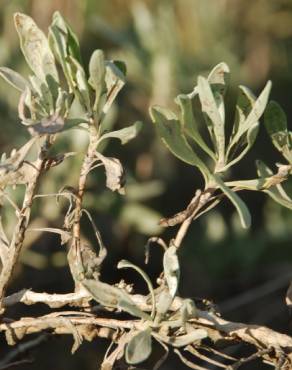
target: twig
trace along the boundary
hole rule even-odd
[[[2,301],[7,287],[18,259],[22,246],[28,224],[30,219],[31,209],[32,204],[39,178],[41,175],[42,171],[47,159],[47,153],[53,141],[52,137],[47,136],[44,143],[39,150],[38,157],[35,163],[35,169],[31,176],[30,181],[27,185],[23,201],[22,207],[18,215],[18,222],[14,230],[12,238],[10,243],[9,250],[5,263],[2,268],[0,278],[0,309],[2,306]]]

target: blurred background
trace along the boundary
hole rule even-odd
[[[7,66],[25,74],[29,71],[19,50],[18,38],[13,24],[13,13],[19,11],[31,15],[46,33],[53,11],[59,10],[79,36],[85,66],[95,48],[102,48],[109,59],[116,58],[127,63],[127,82],[108,118],[108,124],[120,129],[140,119],[145,125],[138,138],[124,147],[114,140],[104,149],[107,154],[121,159],[126,169],[126,197],[109,191],[104,185],[104,175],[100,169],[92,173],[88,181],[85,205],[91,212],[101,232],[109,252],[102,275],[103,280],[115,282],[122,278],[135,283],[135,291],[146,292],[146,288],[135,274],[123,274],[114,267],[123,257],[143,267],[155,282],[161,270],[161,252],[159,248],[152,248],[149,266],[144,266],[144,248],[149,236],[160,235],[168,240],[175,234],[176,228],[164,230],[158,226],[158,220],[184,209],[202,183],[199,173],[191,167],[179,161],[166,150],[155,133],[148,114],[148,106],[154,103],[176,109],[173,99],[177,94],[190,92],[196,83],[198,74],[207,74],[218,62],[225,61],[231,69],[231,84],[227,97],[227,131],[231,127],[238,84],[246,85],[258,94],[269,78],[273,83],[271,97],[282,105],[288,116],[288,123],[292,117],[292,0],[216,0],[57,0],[0,0],[0,65]],[[192,225],[180,255],[182,271],[180,294],[186,297],[203,297],[214,301],[226,319],[262,324],[290,334],[289,314],[284,301],[287,288],[292,275],[292,213],[276,204],[263,194],[244,192],[242,196],[251,211],[253,222],[250,231],[243,230],[233,207],[227,200]],[[59,292],[72,292],[73,285],[66,263],[66,251],[54,235],[29,233],[10,292],[25,288],[31,288],[36,291]],[[73,368],[96,369],[107,343],[99,341],[83,345],[73,357],[70,353],[71,338],[58,338],[37,349],[33,355],[37,361],[21,368],[37,369],[41,362],[43,369],[56,369]],[[0,153],[8,152],[24,143],[29,136],[17,118],[18,93],[0,80]],[[230,175],[233,180],[255,178],[255,159],[262,159],[275,170],[275,163],[282,159],[273,148],[262,127],[255,146],[242,162],[235,166]],[[44,179],[38,193],[55,193],[64,185],[75,186],[81,158],[80,154],[55,168]],[[42,198],[34,205],[32,227],[62,227],[66,204],[57,204],[54,199]],[[84,151],[87,139],[77,130],[64,134],[58,145],[60,151]],[[10,310],[11,318],[49,312],[44,306],[23,307],[19,305]],[[13,210],[7,209],[3,215],[6,228],[12,231],[15,221]],[[94,243],[90,226],[83,222],[83,237]],[[22,191],[10,190],[17,201],[21,201]],[[253,369],[267,368],[255,363],[244,368]],[[175,367],[175,361],[166,363],[164,369]],[[292,181],[286,185],[286,190],[292,192]],[[235,346],[232,355],[242,355]],[[8,353],[3,341],[1,353]],[[151,369],[151,362],[143,368]]]

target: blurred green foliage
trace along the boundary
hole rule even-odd
[[[127,83],[118,99],[118,104],[111,111],[107,125],[121,128],[128,123],[140,120],[146,122],[139,137],[126,148],[112,142],[103,149],[107,154],[118,153],[127,168],[127,193],[124,199],[104,188],[104,177],[102,173],[90,177],[85,205],[94,214],[108,244],[113,262],[121,256],[134,259],[141,262],[147,237],[163,231],[156,223],[162,215],[167,216],[183,209],[201,184],[199,173],[188,165],[181,164],[166,151],[156,137],[148,115],[149,104],[173,105],[173,97],[182,92],[189,93],[193,88],[198,74],[203,74],[216,64],[224,60],[232,71],[232,85],[227,93],[227,101],[234,103],[237,92],[234,87],[241,83],[250,86],[256,94],[262,89],[267,78],[273,81],[272,98],[280,102],[290,119],[292,115],[291,95],[292,83],[292,3],[288,0],[254,0],[250,2],[243,0],[123,0],[41,0],[0,0],[0,65],[5,65],[24,74],[27,72],[24,60],[19,51],[17,34],[14,30],[12,16],[15,11],[24,12],[32,16],[42,29],[47,29],[54,11],[58,9],[78,33],[86,66],[93,50],[99,48],[104,49],[108,57],[123,60],[127,66]],[[291,212],[275,204],[265,196],[247,193],[244,197],[253,215],[253,225],[251,230],[243,231],[239,226],[232,207],[226,202],[216,210],[203,217],[201,222],[193,227],[187,239],[183,254],[186,264],[183,274],[186,281],[199,279],[205,283],[197,287],[190,282],[185,285],[185,294],[206,295],[220,299],[239,291],[241,277],[261,271],[257,278],[264,281],[269,272],[269,267],[277,265],[291,266],[292,256],[291,243],[292,239]],[[24,142],[28,135],[18,122],[16,108],[19,95],[0,80],[0,102],[1,124],[0,146],[1,152],[8,151]],[[241,179],[246,179],[257,173],[254,164],[256,158],[264,158],[269,165],[281,158],[273,148],[265,132],[261,130],[258,144],[250,152],[246,161],[232,169]],[[52,170],[53,177],[44,181],[38,193],[56,193],[64,183],[72,185],[80,164],[78,160],[69,158],[63,165]],[[35,212],[34,226],[47,222],[51,227],[63,221],[59,205],[45,198],[38,201],[39,208]],[[23,254],[23,262],[32,266],[42,268],[49,263],[61,266],[65,262],[64,255],[58,250],[42,259],[43,252],[35,247]],[[79,152],[85,149],[86,138],[78,131],[63,135],[62,147]],[[217,289],[219,284],[227,278],[235,279],[233,284]],[[38,235],[27,237],[27,246],[35,245]],[[227,121],[232,121],[234,114],[227,103]],[[159,263],[154,260],[152,276],[156,274]],[[6,224],[13,222],[13,214],[6,216]],[[150,221],[146,224],[143,220],[144,216]],[[286,190],[292,190],[291,182]],[[170,236],[174,230],[166,230]],[[107,273],[111,271],[111,263]]]

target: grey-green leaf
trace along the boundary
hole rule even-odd
[[[175,100],[177,104],[179,104],[181,111],[181,123],[186,133],[213,159],[216,159],[215,153],[210,149],[204,141],[200,133],[198,128],[198,124],[195,120],[192,107],[192,99],[187,95],[182,94],[177,96],[176,100]]]
[[[27,86],[29,86],[29,82],[18,73],[14,71],[9,68],[5,67],[0,67],[0,76],[5,80],[11,85],[18,90],[22,92],[24,91]]]
[[[104,93],[106,89],[105,80],[105,63],[104,54],[102,50],[95,50],[92,55],[90,59],[89,66],[89,83],[91,86],[95,91],[96,96],[94,106],[97,107],[100,96]]]
[[[146,360],[150,355],[152,350],[151,330],[152,329],[148,328],[144,330],[139,332],[131,338],[126,348],[125,354],[126,362],[133,365],[138,364]]]
[[[265,87],[257,99],[254,103],[252,108],[244,122],[239,126],[237,131],[233,137],[229,146],[231,148],[236,143],[237,143],[241,136],[245,133],[259,120],[263,113],[266,107],[272,85],[271,81],[268,81]]]
[[[266,128],[269,134],[274,145],[283,155],[287,159],[289,163],[292,163],[292,142],[289,131],[287,129],[287,120],[286,115],[279,104],[273,101],[271,101],[268,105],[264,115],[265,123]]]
[[[29,66],[35,75],[43,81],[46,82],[46,76],[49,75],[53,77],[57,81],[59,80],[54,58],[49,46],[47,39],[44,34],[37,26],[32,18],[24,14],[20,13],[15,13],[14,17],[16,29],[19,35],[21,47],[22,51]]]
[[[174,246],[170,246],[166,251],[164,254],[163,261],[164,273],[165,277],[169,290],[170,293],[172,297],[175,297],[178,287],[179,282],[180,272],[179,262],[177,254],[177,248]]]
[[[215,144],[218,157],[218,166],[219,168],[224,165],[225,144],[224,118],[220,113],[214,96],[210,86],[207,80],[204,77],[200,76],[198,78],[198,92],[203,112],[204,112],[212,124],[208,125],[211,131],[211,137],[215,140]],[[212,136],[214,132],[214,137]]]
[[[153,286],[151,281],[149,277],[142,269],[137,266],[126,260],[122,260],[117,264],[118,269],[125,268],[131,268],[137,271],[142,277],[146,283],[148,288],[151,295],[152,301],[152,310],[151,315],[152,319],[154,317],[155,309],[155,299]]]
[[[169,111],[157,106],[155,106],[150,109],[150,114],[153,121],[157,129],[159,135],[164,143],[169,149],[173,154],[181,160],[187,163],[198,167],[203,174],[206,180],[209,174],[209,171],[205,164],[202,161],[194,152],[188,143],[184,135],[181,130],[181,126],[178,120],[171,118]],[[172,117],[176,117],[173,114]]]
[[[225,194],[231,201],[235,207],[239,215],[241,223],[244,229],[250,227],[251,223],[251,218],[250,213],[246,205],[245,204],[238,195],[227,186],[225,184],[221,178],[217,175],[214,175],[213,177],[218,186]]]
[[[114,131],[106,133],[99,138],[99,143],[104,140],[106,139],[115,138],[119,139],[123,145],[127,143],[131,140],[135,138],[138,134],[142,127],[142,122],[138,121],[132,125],[119,130]]]

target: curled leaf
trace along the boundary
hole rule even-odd
[[[96,156],[103,164],[105,168],[106,176],[106,185],[109,189],[113,191],[117,191],[121,194],[125,194],[124,187],[124,170],[119,160],[115,158],[102,156],[104,155],[100,154],[102,153],[96,152]]]
[[[135,138],[141,129],[142,127],[142,122],[138,121],[132,125],[119,130],[103,134],[99,140],[99,143],[106,139],[115,138],[119,139],[123,145],[127,143],[131,140]]]
[[[26,89],[25,88],[29,85],[29,82],[18,73],[6,67],[0,67],[0,76],[5,80],[11,85],[18,90],[22,92]]]

